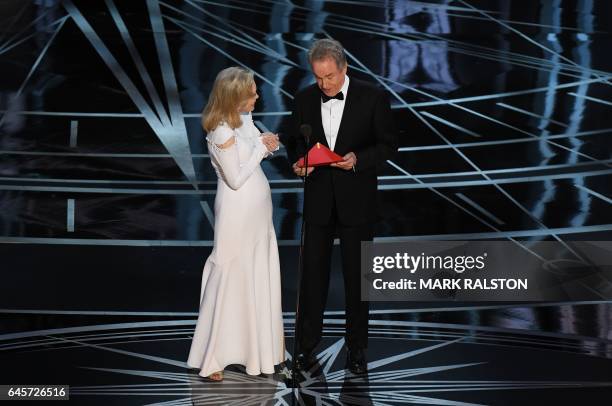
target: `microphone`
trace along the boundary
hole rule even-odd
[[[304,138],[306,143],[307,148],[308,147],[310,143],[310,139],[312,132],[312,127],[308,124],[302,124],[299,129],[299,130],[301,134]]]

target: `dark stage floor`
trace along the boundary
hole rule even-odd
[[[612,241],[612,56],[612,2],[599,0],[483,1],[469,0],[407,1],[85,0],[1,0],[0,15],[0,384],[70,384],[70,403],[86,405],[230,405],[291,404],[291,394],[282,372],[252,378],[235,366],[220,385],[203,381],[185,364],[196,319],[202,267],[212,245],[215,180],[200,125],[200,113],[218,70],[236,64],[256,71],[260,97],[254,115],[258,128],[285,133],[294,92],[313,82],[304,53],[313,39],[328,35],[341,41],[349,53],[349,76],[368,80],[388,90],[400,135],[400,152],[380,170],[377,236],[378,241],[435,240]],[[342,281],[336,256],[325,322],[325,340],[318,349],[320,364],[301,385],[304,404],[569,405],[608,405],[612,396],[612,302],[603,299],[577,303],[437,302],[372,302],[368,377],[354,377],[344,370]],[[291,350],[294,329],[297,250],[302,200],[301,181],[292,175],[286,152],[262,163],[272,189],[275,226],[280,247],[287,346]],[[602,281],[601,291],[612,291],[612,281]]]

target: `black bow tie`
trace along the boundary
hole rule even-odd
[[[344,100],[344,96],[342,92],[337,93],[335,96],[328,96],[321,92],[321,94],[322,102],[325,103],[332,99],[343,100]]]

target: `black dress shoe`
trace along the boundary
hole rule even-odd
[[[349,349],[347,355],[347,368],[354,374],[363,374],[367,372],[367,363],[364,351],[363,349],[355,349],[353,350]]]
[[[311,353],[300,353],[296,356],[295,363],[295,368],[298,370],[306,371],[307,370],[318,361],[316,359]]]

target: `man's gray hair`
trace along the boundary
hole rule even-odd
[[[336,40],[326,38],[317,40],[312,44],[308,52],[308,57],[309,63],[328,58],[332,58],[336,63],[339,68],[343,68],[347,62],[346,54],[340,42]]]

